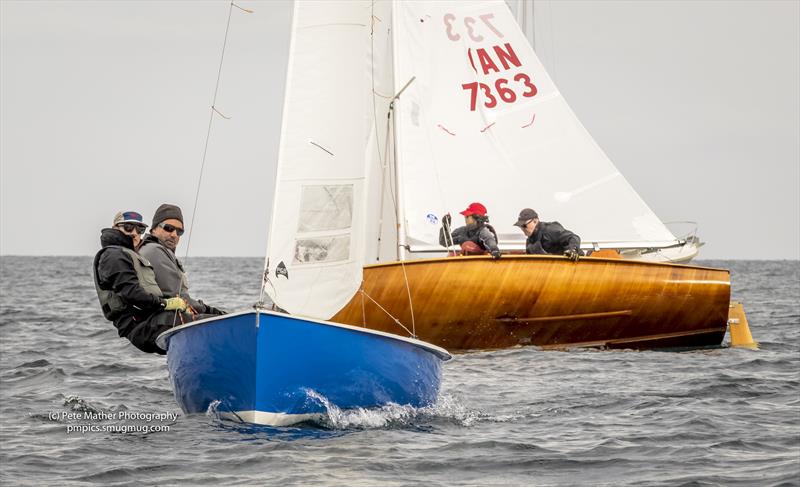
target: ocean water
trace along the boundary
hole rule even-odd
[[[164,357],[139,353],[100,314],[91,278],[91,257],[1,257],[0,268],[0,482],[4,485],[392,485],[704,485],[800,485],[800,261],[702,261],[698,264],[731,268],[734,299],[743,300],[759,350],[723,348],[683,352],[573,350],[545,351],[530,347],[458,355],[445,366],[441,396],[435,408],[388,407],[380,410],[341,411],[333,407],[320,423],[288,428],[254,427],[221,420],[212,408],[207,414],[183,416],[173,398]],[[193,258],[187,263],[194,296],[232,310],[247,308],[257,300],[261,259]]]

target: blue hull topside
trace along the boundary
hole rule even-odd
[[[432,405],[437,397],[441,380],[441,364],[451,356],[442,349],[420,341],[360,328],[312,320],[266,311],[252,311],[213,318],[177,327],[159,336],[159,345],[168,349],[168,365],[176,399],[185,413],[203,413],[215,402],[217,410],[248,422],[273,425],[286,425],[318,417],[326,411],[318,396],[323,396],[330,403],[342,409],[377,407],[391,403],[421,407]]]

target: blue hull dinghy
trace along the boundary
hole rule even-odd
[[[420,407],[433,405],[440,389],[442,363],[452,357],[443,349],[414,339],[336,323],[306,319],[275,312],[260,310],[232,314],[193,322],[166,331],[158,337],[158,345],[167,350],[168,367],[175,397],[184,413],[205,413],[213,402],[221,416],[251,423],[280,426],[321,418],[326,410],[319,397],[342,409],[379,407],[390,403]]]

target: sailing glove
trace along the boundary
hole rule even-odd
[[[446,214],[442,217],[442,223],[447,229],[451,228],[451,221],[452,219],[450,213]]]
[[[164,310],[168,311],[175,310],[185,311],[187,307],[187,304],[185,300],[179,297],[166,298],[162,303],[164,307]]]
[[[197,300],[198,306],[195,306],[197,312],[202,314],[221,315],[227,314],[227,312],[223,310],[209,305],[205,303],[201,300]]]
[[[576,249],[568,249],[564,252],[564,256],[565,256],[570,260],[574,262],[577,262],[579,258],[580,254],[580,252]]]
[[[497,260],[501,258],[501,252],[498,250],[493,250],[492,252],[491,250],[491,255],[494,260]]]
[[[207,312],[208,314],[219,315],[223,315],[227,314],[227,312],[221,309],[212,306],[206,305],[207,307]]]

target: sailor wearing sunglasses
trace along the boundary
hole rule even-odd
[[[178,206],[170,204],[161,204],[154,214],[152,227],[149,234],[145,236],[138,250],[152,265],[158,285],[167,296],[179,296],[186,300],[193,312],[198,315],[216,315],[225,314],[225,312],[190,297],[188,280],[181,262],[177,258],[175,253],[181,237],[185,233],[182,212]]]
[[[96,254],[93,265],[93,271],[97,294],[105,318],[113,322],[120,336],[128,339],[131,343],[144,352],[161,354],[165,352],[155,345],[155,339],[160,333],[169,328],[166,324],[169,318],[177,316],[175,310],[184,311],[187,307],[186,301],[179,297],[170,298],[164,295],[157,284],[154,272],[149,262],[134,251],[146,227],[140,213],[131,211],[117,213],[110,228],[106,228],[101,231],[101,250]]]

